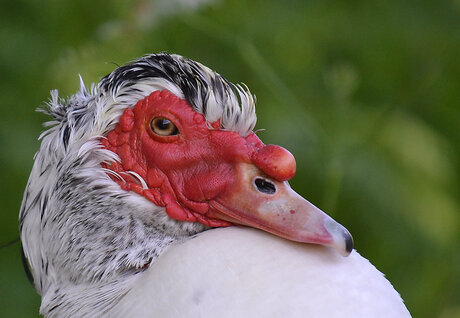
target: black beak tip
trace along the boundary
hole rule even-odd
[[[353,238],[349,232],[347,230],[344,234],[345,243],[345,247],[346,251],[348,254],[352,252],[354,245]]]

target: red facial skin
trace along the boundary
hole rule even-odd
[[[333,247],[344,256],[348,255],[353,247],[352,238],[348,231],[317,208],[292,190],[286,181],[294,175],[296,167],[294,157],[284,148],[273,145],[264,145],[253,132],[244,138],[236,132],[223,130],[219,121],[212,123],[207,122],[204,116],[195,112],[187,102],[166,91],[156,91],[139,102],[132,108],[126,109],[115,128],[101,142],[104,147],[119,155],[120,161],[102,165],[121,176],[123,180],[118,179],[109,174],[123,189],[135,192],[145,197],[156,205],[165,207],[166,213],[173,219],[190,222],[199,222],[210,227],[218,227],[239,224],[258,228],[287,239],[300,242],[321,244]],[[162,136],[164,132],[156,126],[156,133],[152,128],[151,121],[160,117],[166,118],[178,128],[178,134]],[[143,188],[141,181],[132,174],[138,174],[146,183]],[[261,185],[261,180],[269,184],[268,190]]]
[[[170,217],[177,220],[192,222],[197,221],[210,227],[229,226],[230,222],[212,217],[216,212],[208,203],[222,194],[234,183],[236,165],[243,163],[253,164],[270,177],[279,181],[289,180],[295,173],[295,161],[293,156],[282,147],[271,145],[265,146],[253,132],[244,138],[236,132],[221,130],[220,121],[208,123],[203,115],[196,113],[188,103],[167,91],[156,91],[139,102],[132,108],[126,109],[115,128],[101,141],[104,147],[116,153],[121,158],[121,163],[103,164],[103,166],[121,175],[126,181],[121,181],[112,177],[123,189],[135,192],[145,197],[158,206],[163,206]],[[160,136],[153,132],[150,122],[157,117],[165,117],[175,124],[179,131],[178,135],[168,136]],[[134,171],[144,179],[148,187],[144,190],[135,178],[125,172]]]

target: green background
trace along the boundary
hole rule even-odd
[[[460,84],[460,1],[389,0],[367,1],[320,0],[316,1],[209,1],[205,0],[121,1],[65,1],[0,1],[0,185],[1,205],[0,244],[18,237],[17,216],[23,192],[31,167],[45,116],[33,111],[48,100],[50,89],[58,88],[62,97],[77,92],[80,73],[87,83],[96,82],[119,65],[148,53],[163,51],[180,54],[201,62],[233,81],[246,83],[257,96],[259,121],[256,128],[267,129],[260,135],[264,142],[283,145],[297,157],[298,172],[291,183],[296,190],[348,228],[353,235],[357,250],[385,274],[401,294],[414,317],[460,317],[460,190]],[[38,317],[39,298],[25,276],[20,262],[19,243],[0,249],[0,317]]]

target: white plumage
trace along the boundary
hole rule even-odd
[[[355,251],[346,257],[352,247],[351,237],[345,229],[291,190],[287,182],[295,171],[295,162],[288,152],[278,146],[266,146],[251,132],[255,124],[254,100],[248,89],[233,85],[206,67],[176,55],[159,54],[149,56],[115,70],[88,93],[83,84],[80,92],[67,100],[58,99],[56,91],[47,111],[55,120],[43,138],[25,193],[20,215],[21,233],[25,254],[29,261],[36,289],[42,297],[41,313],[48,317],[360,317],[411,317],[399,295],[379,271]],[[184,156],[182,160],[191,160],[198,150],[191,148],[177,148],[193,139],[185,126],[187,118],[193,118],[193,125],[201,129],[200,142],[209,137],[210,142],[200,146],[199,159],[179,167],[149,165],[160,155],[157,151],[171,145],[180,150],[165,157]],[[317,243],[334,247],[297,243],[254,229],[235,226],[210,230],[208,226],[224,225],[228,222],[250,225],[292,240]],[[150,119],[161,120],[160,129],[171,127],[171,122],[178,127],[168,136],[145,130],[153,129]],[[154,113],[144,125],[143,113],[137,110],[141,106]],[[133,152],[144,165],[127,162]],[[232,140],[241,146],[236,150],[223,141]],[[216,155],[210,150],[221,149],[225,155]],[[179,112],[170,107],[188,105]],[[142,136],[127,143],[132,136]]]
[[[113,310],[122,317],[130,315],[134,310],[142,316],[152,312],[158,313],[158,317],[208,317],[350,317],[411,317],[399,295],[379,271],[367,260],[354,251],[346,258],[341,256],[333,250],[322,246],[290,242],[255,229],[234,227],[209,231],[168,250],[136,283],[136,288]],[[158,295],[150,298],[145,295]]]

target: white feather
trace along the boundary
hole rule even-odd
[[[338,318],[348,317],[359,318],[401,318],[410,316],[399,295],[379,271],[366,259],[362,257],[355,251],[348,257],[342,257],[332,250],[321,246],[291,242],[251,228],[233,227],[203,232],[196,237],[169,249],[147,272],[139,274],[136,282],[132,282],[131,289],[125,297],[107,315],[113,317],[158,317],[169,318],[192,317],[266,317],[313,318],[317,317]]]

